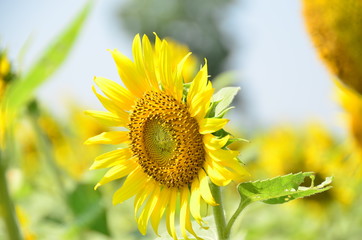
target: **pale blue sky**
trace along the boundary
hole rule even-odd
[[[318,119],[334,128],[338,125],[339,108],[333,99],[333,88],[327,72],[318,58],[306,33],[302,19],[300,1],[296,0],[243,0],[229,10],[228,17],[223,25],[226,31],[233,34],[240,49],[235,49],[232,57],[229,61],[232,67],[240,73],[242,92],[246,97],[250,112],[250,117],[254,122],[266,126],[287,122],[302,124],[313,119]],[[64,113],[64,100],[73,99],[88,108],[101,108],[91,89],[92,79],[94,75],[106,77],[111,79],[118,80],[117,73],[110,55],[105,49],[117,48],[130,56],[132,38],[120,32],[119,27],[112,23],[114,19],[114,9],[120,1],[114,0],[97,1],[92,13],[69,59],[53,78],[38,91],[38,96],[56,113]],[[29,47],[22,67],[26,69],[50,41],[55,38],[57,33],[66,26],[86,1],[82,0],[76,1],[69,0],[59,1],[37,0],[0,0],[0,38],[1,46],[7,47],[10,56],[14,58],[18,56],[20,48],[28,41]]]

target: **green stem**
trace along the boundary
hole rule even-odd
[[[230,219],[225,229],[225,237],[228,239],[230,237],[231,229],[236,220],[240,213],[244,210],[247,205],[249,205],[250,201],[248,200],[243,200],[245,201],[240,201],[240,203],[237,209],[233,215]]]
[[[59,168],[53,155],[53,147],[49,141],[48,137],[45,134],[41,128],[38,121],[38,117],[33,115],[31,115],[31,120],[33,128],[35,131],[40,148],[49,167],[55,180],[55,182],[57,186],[62,199],[62,200],[66,201],[66,190],[64,186],[64,183],[61,170]]]
[[[217,228],[218,240],[228,240],[229,238],[225,236],[225,234],[224,232],[226,227],[226,223],[224,211],[222,201],[220,189],[220,187],[215,185],[216,184],[211,183],[211,189],[210,187],[213,196],[215,200],[218,204],[217,206],[213,206],[213,210],[216,227]]]
[[[18,240],[22,239],[17,220],[15,210],[15,208],[10,196],[9,192],[6,178],[5,173],[6,175],[6,169],[4,161],[2,158],[1,151],[0,153],[0,212],[4,219],[8,233],[9,239],[14,240]]]

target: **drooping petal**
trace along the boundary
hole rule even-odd
[[[199,224],[200,226],[202,223],[202,218],[200,212],[200,205],[201,197],[200,188],[200,184],[198,178],[195,178],[193,182],[192,183],[191,188],[190,207],[191,214],[193,217]]]
[[[162,196],[157,203],[156,207],[157,211],[154,211],[151,216],[151,223],[154,231],[158,236],[158,227],[166,208],[170,200],[170,195],[172,191],[167,188],[163,188],[161,191],[160,195]]]
[[[198,239],[199,239],[194,231],[192,227],[192,224],[190,218],[190,212],[189,203],[190,191],[188,187],[188,185],[181,190],[181,194],[180,199],[181,199],[180,204],[180,226],[182,235],[184,238],[185,239],[189,239],[187,235],[187,234],[186,230],[196,237]]]
[[[203,170],[200,170],[198,175],[200,183],[200,192],[202,197],[205,201],[206,202],[212,206],[215,206],[219,204],[217,203],[216,203],[211,193],[207,176]]]
[[[140,232],[144,235],[146,234],[147,227],[150,217],[154,210],[158,211],[159,210],[155,208],[158,202],[162,196],[160,196],[160,187],[156,187],[152,194],[150,196],[138,220],[138,227]]]
[[[85,141],[85,144],[120,144],[130,140],[128,134],[130,133],[126,131],[112,131],[110,132],[104,132],[100,134],[90,138]]]
[[[178,193],[178,190],[176,189],[172,189],[169,191],[171,191],[169,199],[169,204],[167,209],[166,218],[166,225],[168,233],[172,236],[174,240],[177,240],[177,237],[175,227],[175,219],[176,205]]]
[[[220,172],[220,169],[216,169],[215,165],[213,161],[206,161],[204,165],[204,167],[211,181],[212,182],[217,185],[220,186],[224,186],[228,185],[231,181],[230,175],[226,175],[226,176]]]
[[[94,162],[90,168],[91,170],[111,167],[117,165],[122,165],[124,162],[129,160],[132,156],[132,154],[129,148],[122,148],[124,149],[119,149],[109,152],[108,152],[97,157]]]
[[[216,118],[204,118],[199,123],[200,127],[199,132],[202,134],[206,134],[215,132],[223,128],[229,120],[228,119]]]
[[[113,196],[113,201],[112,201],[114,205],[120,203],[121,203],[126,200],[138,193],[144,186],[144,185],[148,178],[140,167],[138,167],[138,166],[134,168],[133,172],[130,173],[120,189],[117,190]]]
[[[217,169],[228,169],[228,170],[233,173],[230,176],[231,179],[236,182],[240,182],[244,180],[250,176],[250,174],[244,167],[237,159],[238,158],[230,158],[228,159],[226,158],[221,161],[214,161],[214,165],[217,164]],[[206,156],[207,161],[213,161],[211,160],[212,159],[208,160],[209,156]]]
[[[186,213],[185,217],[186,221],[186,227],[187,231],[191,233],[197,240],[202,240],[202,238],[199,238],[193,229],[192,224],[190,217],[190,209],[188,205],[186,208]],[[202,228],[206,229],[205,227]]]

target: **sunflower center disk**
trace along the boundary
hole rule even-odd
[[[145,150],[148,154],[150,158],[160,164],[158,165],[165,166],[171,160],[176,146],[176,142],[173,138],[172,128],[165,123],[159,120],[155,119],[151,119],[146,122],[144,128],[144,140]]]
[[[197,121],[191,117],[186,106],[165,93],[149,91],[145,93],[143,97],[138,100],[131,114],[129,127],[130,131],[131,149],[139,164],[143,168],[144,172],[163,185],[170,188],[174,187],[179,188],[191,183],[194,178],[205,161],[205,152],[203,146],[202,136],[199,132],[199,127]]]

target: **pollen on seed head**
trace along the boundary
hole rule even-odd
[[[163,185],[170,188],[180,188],[191,183],[204,163],[205,159],[202,136],[199,132],[199,127],[197,121],[191,117],[185,104],[180,103],[170,96],[163,92],[158,92],[150,91],[145,93],[143,97],[138,100],[131,114],[129,126],[130,131],[131,147],[133,154],[138,160],[138,164],[142,167],[144,172]]]

